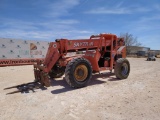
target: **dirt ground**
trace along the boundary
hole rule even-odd
[[[128,79],[124,80],[117,80],[113,74],[111,75],[107,73],[102,75],[97,74],[92,76],[92,80],[88,86],[80,89],[73,89],[68,86],[63,77],[52,81],[52,86],[46,89],[36,89],[35,92],[29,91],[29,93],[19,93],[8,95],[6,93],[16,90],[15,88],[8,90],[3,90],[4,88],[32,81],[34,80],[33,71],[33,66],[5,67],[1,67],[0,70],[0,119],[3,120],[102,120],[106,119],[111,120],[159,120],[160,118],[160,59],[157,59],[157,61],[145,61],[145,58],[127,58],[130,62],[131,66],[131,70]]]

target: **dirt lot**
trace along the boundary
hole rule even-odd
[[[114,120],[127,120],[131,119],[136,120],[160,120],[160,59],[157,59],[157,61],[144,61],[147,59],[141,58],[127,58],[130,62],[131,66],[131,71],[128,79],[124,80],[117,80],[114,75],[105,74],[101,75],[97,74],[92,76],[92,80],[88,86],[84,88],[78,89],[71,89],[63,79],[65,78],[60,78],[52,81],[52,86],[46,89],[36,89],[35,92],[30,91],[29,93],[18,93],[10,95],[5,94],[13,91],[17,89],[3,90],[3,88],[32,81],[34,80],[33,74],[33,70],[32,66],[8,67],[0,68],[0,107],[1,105],[0,114],[0,119],[3,120],[58,120],[56,119],[63,120],[96,120],[100,119],[101,120],[105,119]]]

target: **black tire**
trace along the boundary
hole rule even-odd
[[[66,81],[71,87],[76,88],[80,88],[86,86],[87,86],[87,85],[89,82],[92,76],[92,67],[90,63],[87,59],[83,58],[75,58],[77,59],[72,59],[67,65],[65,71],[65,79]]]
[[[63,76],[65,71],[65,68],[64,67],[60,67],[56,65],[51,69],[51,71],[49,73],[50,78],[59,78]]]
[[[115,66],[114,71],[117,78],[122,79],[126,79],[128,76],[130,72],[130,65],[128,60],[124,58],[121,58],[117,60]]]

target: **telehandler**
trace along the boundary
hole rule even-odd
[[[50,80],[53,78],[62,77],[65,73],[65,79],[68,84],[72,87],[74,88],[78,88],[83,87],[87,85],[91,79],[93,71],[94,72],[99,72],[106,70],[112,71],[114,69],[115,76],[119,79],[126,79],[128,76],[130,72],[130,66],[129,62],[126,58],[126,50],[125,43],[123,38],[118,38],[116,35],[112,34],[101,34],[97,35],[93,35],[88,39],[73,40],[63,39],[56,39],[55,42],[51,42],[49,46],[48,51],[45,58],[43,62],[39,61],[35,64],[34,65],[34,70],[35,80],[45,86],[48,87],[50,86]],[[84,54],[82,54],[73,56],[69,56],[66,54],[70,53],[73,53],[74,52],[80,52]]]

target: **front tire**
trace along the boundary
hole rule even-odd
[[[92,68],[90,63],[87,59],[83,58],[75,58],[77,59],[72,59],[67,65],[65,71],[65,79],[66,81],[71,87],[76,88],[80,88],[86,86],[87,86],[87,85],[89,82],[92,76]]]
[[[57,65],[55,65],[51,70],[49,73],[50,78],[59,78],[63,76],[65,71],[65,68],[63,67],[61,67]]]
[[[130,72],[130,65],[128,60],[124,58],[121,58],[116,61],[116,62],[114,71],[117,78],[122,79],[126,79],[128,76]]]

